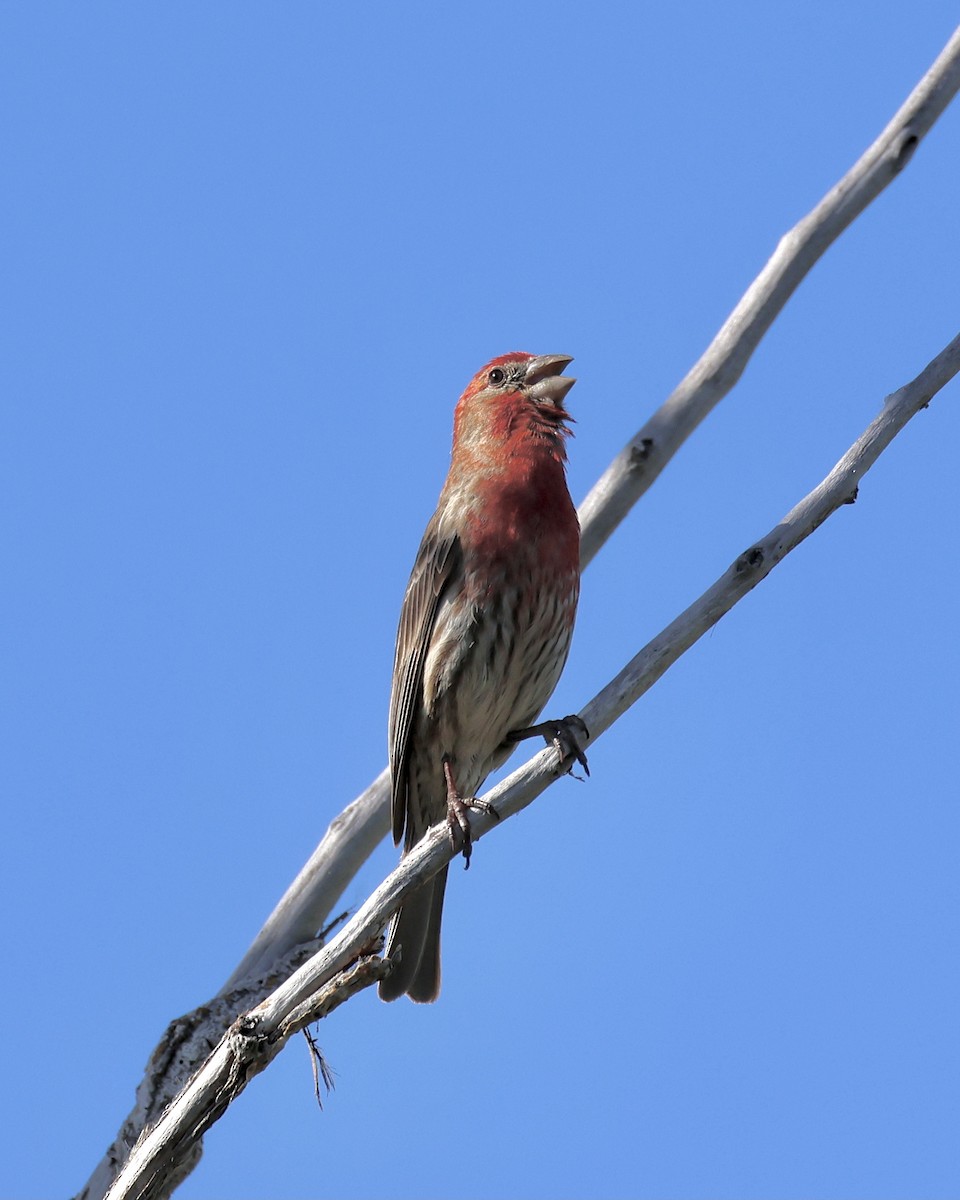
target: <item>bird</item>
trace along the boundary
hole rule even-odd
[[[471,862],[470,808],[494,810],[475,796],[487,775],[504,762],[520,739],[540,735],[556,745],[562,760],[586,762],[581,743],[589,735],[579,716],[534,724],[554,689],[568,657],[580,590],[579,523],[566,481],[566,445],[572,419],[563,404],[575,378],[562,374],[572,357],[514,352],[491,359],[471,380],[456,404],[450,467],[434,514],[426,527],[404,596],[397,634],[388,724],[392,833],[407,855],[431,826],[446,819],[452,846]],[[392,967],[379,984],[379,996],[387,1002],[406,995],[419,1004],[436,1000],[440,990],[440,930],[448,867],[405,897],[390,926],[385,954]]]

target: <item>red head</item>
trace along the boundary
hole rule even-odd
[[[517,454],[541,454],[562,463],[565,459],[564,438],[570,434],[568,424],[572,419],[564,406],[564,400],[576,379],[560,375],[573,358],[562,355],[536,356],[523,352],[514,352],[492,359],[473,377],[457,403],[454,425],[454,457],[464,455],[477,463],[502,461]]]

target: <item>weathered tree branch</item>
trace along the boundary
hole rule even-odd
[[[874,143],[810,213],[781,238],[776,251],[742,297],[705,352],[672,394],[614,460],[581,505],[582,563],[588,563],[686,439],[738,381],[757,346],[802,280],[833,242],[906,166],[918,145],[960,88],[960,27]]]
[[[656,413],[619,454],[580,506],[583,567],[588,563],[694,429],[735,384],[767,329],[815,262],[850,223],[905,166],[916,147],[960,87],[960,33],[959,29],[879,138],[818,205],[781,240],[772,258],[754,281],[696,365]],[[195,1067],[206,1043],[217,1041],[238,1012],[258,1002],[271,984],[313,951],[315,934],[328,918],[338,897],[387,832],[387,780],[385,771],[337,817],[214,1001],[173,1022],[152,1057],[137,1093],[137,1104],[79,1196],[79,1200],[101,1200],[139,1132],[151,1124]],[[584,712],[595,736],[605,727],[592,712],[593,701]],[[623,696],[634,685],[623,682]]]
[[[796,505],[773,530],[738,557],[728,570],[694,603],[652,640],[583,710],[582,715],[594,738],[604,731],[664,674],[666,670],[728,611],[771,572],[775,566],[839,508],[856,500],[860,480],[905,424],[960,371],[960,337],[959,333],[917,378],[886,398],[882,411],[826,477],[814,490]]]
[[[253,1013],[234,1020],[214,1052],[181,1093],[167,1109],[161,1122],[137,1145],[111,1189],[108,1196],[136,1196],[140,1200],[153,1200],[166,1195],[186,1176],[199,1159],[200,1139],[240,1094],[251,1079],[265,1069],[293,1035],[328,1015],[353,995],[380,980],[390,968],[377,952],[359,955],[301,1003],[287,1007],[268,1032]]]
[[[387,966],[368,952],[402,899],[454,857],[445,822],[433,828],[381,884],[346,925],[253,1010],[235,1021],[214,1051],[153,1128],[138,1142],[108,1195],[109,1200],[155,1197],[162,1194],[165,1171],[178,1171],[178,1163],[252,1077],[270,1062],[290,1035],[378,977]],[[581,711],[594,741],[658,680],[673,663],[837,509],[856,500],[861,479],[900,430],[960,369],[960,334],[913,381],[888,397],[879,415],[821,483],[802,500],[766,536],[747,549],[703,595],[654,639]],[[480,838],[528,805],[564,772],[554,749],[549,747],[531,759],[485,796],[501,816],[497,824],[481,812],[470,816],[475,838]]]

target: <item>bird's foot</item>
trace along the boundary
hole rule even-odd
[[[572,714],[558,720],[548,720],[529,727],[513,731],[508,736],[508,740],[514,743],[531,737],[542,736],[548,744],[552,744],[556,749],[560,758],[560,765],[570,772],[574,762],[579,763],[588,777],[590,773],[585,753],[580,743],[581,739],[589,740],[590,735],[585,723],[579,715]]]
[[[465,862],[465,870],[469,868],[472,851],[472,835],[468,813],[472,810],[485,813],[497,821],[501,818],[493,805],[476,797],[464,798],[459,795],[453,777],[449,759],[444,758],[443,766],[447,787],[447,824],[451,845],[454,850],[462,852]]]

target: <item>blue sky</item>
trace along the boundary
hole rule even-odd
[[[329,821],[382,768],[393,639],[405,578],[446,469],[455,396],[485,359],[511,349],[575,355],[570,483],[576,501],[697,358],[777,242],[873,140],[951,35],[956,9],[938,1],[899,10],[862,3],[629,5],[6,4],[0,17],[4,231],[2,724],[5,831],[3,1195],[20,1198],[73,1194],[84,1182],[129,1109],[146,1059],[170,1019],[216,992]],[[933,1198],[960,1195],[960,935],[956,524],[960,417],[956,381],[893,443],[859,494],[698,645],[592,750],[590,782],[563,781],[479,847],[469,876],[453,872],[445,916],[443,997],[432,1007],[357,998],[319,1031],[338,1084],[318,1114],[305,1047],[294,1042],[216,1126],[183,1200],[249,1197]],[[935,127],[908,168],[814,269],[760,348],[741,383],[687,444],[586,574],[574,651],[550,711],[574,711],[826,473],[894,389],[914,376],[960,328],[960,107]],[[343,899],[355,907],[397,859],[384,844]]]

